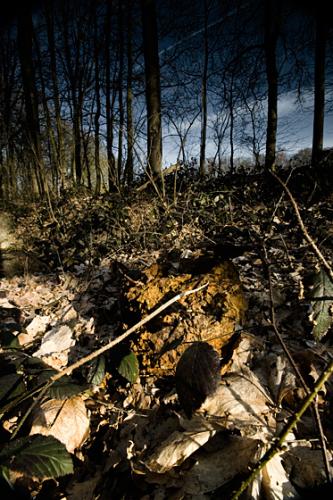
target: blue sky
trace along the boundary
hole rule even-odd
[[[289,91],[281,94],[278,101],[278,149],[283,150],[289,155],[296,153],[298,150],[311,147],[312,143],[313,111],[313,91],[304,92],[299,103],[296,92]],[[164,128],[163,155],[163,164],[166,166],[176,162],[179,151],[179,138],[170,136]],[[200,115],[193,124],[186,147],[189,159],[192,156],[198,157],[200,148]],[[325,118],[324,141],[324,148],[333,147],[333,110],[326,112]],[[216,146],[211,137],[208,137],[207,144],[207,157],[215,156],[216,151]],[[236,147],[235,156],[250,156],[249,150],[236,142]],[[228,137],[226,137],[224,143],[227,155],[229,152]],[[211,113],[208,120],[210,123],[215,119]],[[331,92],[327,100],[331,101],[333,92]],[[266,124],[264,119],[263,126],[265,128]],[[265,145],[263,141],[263,153]],[[329,107],[327,103],[326,110]]]

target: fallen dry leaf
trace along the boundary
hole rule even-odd
[[[265,390],[262,386],[257,378],[249,370],[245,375],[236,373],[232,373],[226,376],[220,383],[214,394],[208,397],[201,407],[200,411],[206,412],[210,415],[223,418],[223,425],[229,429],[238,429],[242,434],[252,438],[265,439],[273,434],[274,428],[274,419],[273,412],[271,408],[272,402]]]
[[[265,493],[265,498],[275,500],[283,500],[287,498],[297,498],[298,496],[295,489],[288,478],[287,474],[281,463],[282,459],[279,455],[275,455],[266,465],[262,471],[261,478],[261,488]]]
[[[176,431],[172,433],[168,439],[161,444],[147,462],[145,464],[151,472],[163,473],[175,467],[180,465],[199,448],[205,444],[216,432],[215,430],[211,429],[198,432],[182,432]]]
[[[62,326],[57,326],[45,334],[40,347],[34,354],[34,356],[42,358],[49,355],[54,354],[61,353],[69,349],[76,343],[72,337],[72,330],[66,325],[60,325]]]
[[[33,417],[33,422],[30,435],[36,434],[51,435],[58,439],[66,446],[67,450],[71,453],[82,445],[88,436],[89,432],[89,420],[83,399],[79,396],[76,396],[66,400],[51,399],[41,404],[36,410]]]
[[[207,450],[201,449],[196,455],[196,461],[192,468],[185,474],[182,492],[188,495],[201,495],[215,490],[230,481],[238,474],[246,471],[250,462],[252,461],[256,454],[260,445],[259,441],[241,437],[220,434],[214,438],[216,445],[212,450]]]
[[[50,316],[46,316],[37,315],[33,319],[26,327],[26,334],[19,334],[19,341],[21,345],[28,343],[33,341],[37,335],[45,333],[46,330],[51,320]]]

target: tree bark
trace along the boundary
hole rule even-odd
[[[51,167],[51,171],[53,191],[57,193],[57,189],[59,182],[58,176],[57,159],[56,142],[49,108],[48,103],[46,92],[46,85],[43,73],[43,66],[41,50],[39,44],[37,37],[33,33],[33,38],[36,55],[37,66],[38,70],[40,85],[40,90],[41,100],[45,117],[46,127],[45,126],[46,132],[45,137],[48,143],[49,160]]]
[[[74,158],[75,178],[76,185],[80,186],[82,182],[82,162],[81,151],[82,147],[81,130],[81,119],[83,99],[82,80],[82,76],[79,65],[80,63],[80,58],[81,42],[79,36],[76,37],[77,41],[74,50],[70,42],[70,37],[69,18],[70,12],[64,9],[62,17],[64,28],[63,32],[64,38],[64,50],[66,71],[67,71],[69,78],[69,86],[68,93],[70,96],[69,102],[71,107],[73,127]],[[72,50],[76,51],[72,59]],[[64,1],[64,7],[66,7],[66,3]]]
[[[59,89],[57,73],[57,65],[55,44],[54,31],[54,22],[53,17],[54,13],[53,6],[53,2],[50,4],[46,3],[45,7],[46,9],[45,13],[48,43],[48,47],[50,59],[50,69],[52,85],[55,116],[57,136],[57,142],[56,146],[57,150],[57,166],[61,189],[65,189],[66,177],[66,169],[64,155],[64,142],[61,112]]]
[[[94,120],[95,129],[94,134],[94,148],[95,170],[96,180],[95,189],[95,193],[99,194],[101,190],[101,180],[100,157],[100,126],[99,122],[101,114],[100,87],[100,79],[99,56],[99,46],[98,19],[97,2],[95,2],[94,23],[94,49],[95,77],[95,94],[96,106]]]
[[[315,52],[315,73],[314,106],[313,134],[312,149],[312,167],[316,168],[321,158],[323,147],[324,119],[325,99],[325,60],[326,52],[327,30],[327,24],[323,13],[320,9],[316,16],[316,29]]]
[[[124,179],[127,184],[131,185],[133,181],[133,171],[134,167],[133,163],[134,141],[133,112],[132,108],[133,104],[132,77],[133,73],[132,52],[132,13],[130,4],[130,0],[127,0],[127,21],[128,25],[127,46],[127,84],[126,97],[127,119],[127,156]]]
[[[276,148],[277,122],[277,108],[278,86],[278,74],[276,60],[276,49],[278,34],[278,22],[277,18],[278,14],[277,4],[277,0],[266,0],[265,5],[265,38],[264,36],[265,54],[266,72],[268,88],[267,130],[266,137],[266,147],[265,168],[270,170],[275,168]]]
[[[200,150],[200,154],[199,173],[200,177],[204,177],[206,173],[206,146],[207,124],[207,88],[208,66],[209,49],[208,42],[208,0],[204,0],[204,56],[202,77],[201,86],[201,133]]]
[[[106,99],[105,103],[106,107],[106,143],[108,166],[108,181],[109,191],[113,191],[117,187],[116,178],[116,169],[115,158],[113,152],[113,121],[115,96],[114,85],[111,89],[111,59],[110,55],[111,36],[112,0],[107,0],[107,6],[105,22],[105,74],[106,84],[105,89],[106,95]]]
[[[42,175],[42,158],[41,147],[39,137],[39,127],[38,104],[32,51],[33,29],[31,7],[28,2],[22,4],[18,12],[18,23],[17,27],[18,49],[21,68],[21,73],[23,86],[25,107],[25,112],[26,134],[28,142],[29,154],[31,165],[33,170],[31,178],[33,191],[35,191],[34,180],[36,178],[39,195],[43,198],[45,190]]]
[[[234,154],[235,150],[234,145],[234,120],[235,122],[234,115],[234,101],[233,97],[234,87],[234,76],[232,73],[231,78],[228,100],[229,112],[229,134],[230,156],[230,172],[234,174]]]
[[[143,47],[144,51],[146,92],[147,120],[147,165],[153,175],[161,177],[162,157],[162,134],[161,111],[160,74],[158,48],[158,39],[155,0],[141,0],[141,4],[143,28]]]
[[[123,150],[124,115],[123,90],[124,57],[124,32],[123,13],[122,0],[120,0],[119,3],[118,22],[119,60],[118,85],[118,100],[119,118],[118,141],[118,150],[117,173],[117,183],[120,187],[122,176]]]

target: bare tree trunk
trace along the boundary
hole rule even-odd
[[[43,69],[42,56],[39,44],[37,37],[33,33],[33,39],[37,57],[39,78],[40,82],[42,103],[46,124],[46,135],[48,143],[49,160],[51,167],[51,174],[53,189],[56,193],[58,189],[59,179],[59,173],[57,163],[57,153],[56,142],[49,109],[46,93],[46,87],[43,73]],[[48,179],[45,180],[48,182]]]
[[[99,194],[101,190],[101,180],[100,157],[100,139],[99,135],[100,131],[100,127],[99,122],[101,113],[100,90],[100,80],[99,57],[99,44],[98,21],[97,2],[95,3],[94,30],[94,52],[95,74],[95,91],[96,107],[94,121],[95,128],[94,135],[94,145],[95,167],[96,178],[95,193]]]
[[[74,117],[73,123],[74,141],[75,175],[77,185],[80,186],[82,182],[82,169],[81,146],[81,122],[80,115],[81,115],[77,100],[75,95],[73,95]],[[73,94],[76,92],[73,88]]]
[[[24,3],[18,12],[18,22],[17,31],[19,56],[21,67],[21,71],[24,94],[25,108],[26,133],[28,141],[29,153],[33,170],[31,180],[36,179],[39,193],[42,198],[45,192],[42,174],[42,158],[41,147],[39,137],[39,127],[38,104],[32,53],[32,49],[33,29],[31,8],[28,3]],[[35,190],[34,185],[31,189]]]
[[[313,138],[312,147],[312,165],[315,169],[320,160],[323,148],[324,117],[325,99],[325,62],[327,33],[327,24],[322,11],[319,11],[316,16],[316,31],[315,54],[315,79],[314,102]]]
[[[118,142],[117,181],[118,186],[120,187],[122,176],[123,150],[124,115],[123,94],[123,84],[124,62],[124,36],[123,13],[122,0],[119,1],[118,24],[119,48],[119,62],[118,85],[118,95],[119,117]]]
[[[229,106],[229,135],[230,155],[230,172],[234,174],[234,102],[233,98],[234,86],[234,76],[232,73],[231,80],[229,94],[228,104]]]
[[[66,69],[69,75],[70,88],[69,91],[71,98],[73,129],[74,153],[75,180],[78,187],[80,186],[82,181],[81,135],[81,120],[82,98],[81,77],[79,73],[79,66],[81,45],[79,37],[77,37],[77,43],[75,49],[75,60],[72,62],[70,39],[68,21],[68,12],[64,11],[63,13],[62,20],[64,24],[64,51],[66,63]]]
[[[57,73],[57,66],[55,45],[54,32],[54,24],[53,17],[54,13],[53,6],[53,1],[50,6],[47,2],[45,5],[45,12],[49,52],[50,58],[50,69],[52,84],[56,126],[57,134],[57,142],[56,146],[57,150],[57,165],[60,182],[60,189],[65,189],[66,168],[64,162],[64,142],[61,115],[60,100]]]
[[[107,0],[107,7],[105,23],[105,68],[106,90],[106,144],[108,164],[108,181],[109,191],[111,191],[117,186],[116,181],[116,169],[115,158],[113,152],[113,119],[115,96],[114,88],[112,88],[112,96],[111,93],[111,59],[110,55],[111,33],[112,0]]]
[[[265,38],[264,42],[265,46],[265,56],[266,70],[268,89],[267,131],[266,140],[266,146],[265,169],[274,169],[275,165],[276,149],[277,121],[277,108],[278,86],[278,74],[276,62],[276,49],[278,34],[278,22],[277,18],[278,14],[277,10],[277,0],[266,0],[265,5]]]
[[[206,173],[206,146],[207,124],[207,88],[208,66],[209,49],[208,42],[208,0],[204,0],[204,61],[202,77],[201,88],[201,133],[200,152],[200,156],[199,171],[200,177],[204,177]]]
[[[141,0],[141,5],[143,25],[143,40],[145,67],[147,118],[148,125],[147,128],[148,135],[147,142],[147,163],[153,175],[161,177],[162,157],[162,134],[161,111],[160,74],[158,47],[158,39],[155,0]]]
[[[11,43],[9,35],[0,36],[0,95],[2,96],[0,117],[1,123],[1,134],[2,142],[1,146],[2,160],[2,179],[4,195],[4,199],[9,200],[14,199],[17,194],[17,183],[14,175],[15,157],[15,146],[14,142],[15,132],[15,124],[13,100],[16,98],[16,89],[15,84],[16,76],[17,57],[12,58],[11,47]]]
[[[127,21],[128,25],[127,48],[127,92],[126,97],[127,119],[127,156],[124,179],[127,184],[131,185],[133,181],[133,167],[134,136],[133,119],[133,108],[132,110],[133,103],[132,80],[133,69],[132,56],[132,12],[129,0],[127,0]]]

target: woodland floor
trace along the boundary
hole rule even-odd
[[[3,479],[4,498],[92,499],[231,499],[250,469],[273,444],[274,439],[296,413],[332,358],[332,281],[306,237],[304,227],[330,264],[333,256],[332,195],[329,190],[313,191],[314,185],[301,169],[287,181],[304,223],[302,228],[291,201],[278,180],[267,175],[230,177],[201,183],[188,181],[178,184],[175,196],[171,180],[166,201],[148,190],[121,196],[117,194],[94,197],[72,193],[52,206],[46,205],[15,209],[15,235],[22,247],[2,253],[2,276],[0,288],[1,356],[0,380],[1,442],[5,446],[18,428],[18,437],[37,434],[52,435],[65,444],[72,457],[75,471],[69,475],[49,474],[49,479],[39,479],[32,455],[32,466],[8,456],[0,462],[15,490],[10,490]],[[314,488],[321,488],[320,498],[332,498],[329,483],[332,472],[333,428],[333,383],[328,379],[316,399],[322,430],[322,438],[312,412],[307,410],[296,426],[290,431],[280,452],[265,466],[242,498],[314,498]],[[74,371],[31,408],[32,397],[21,402],[20,397],[59,371],[110,342],[178,293],[202,287],[199,291],[178,300],[115,347]],[[293,359],[297,372],[288,357]]]

